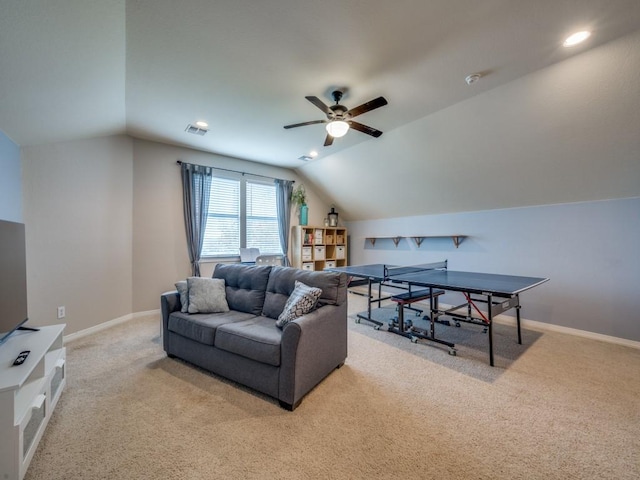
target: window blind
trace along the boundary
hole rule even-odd
[[[237,255],[240,247],[240,182],[236,180],[214,177],[212,181],[208,215],[202,252],[201,256]]]
[[[282,254],[279,238],[277,219],[276,194],[274,185],[270,184],[247,182],[246,196],[247,200],[246,213],[246,247],[259,247],[261,254]]]
[[[210,200],[202,252],[201,257],[228,256],[238,256],[240,247],[254,247],[259,248],[261,254],[282,254],[278,233],[275,185],[271,184],[225,178],[215,177],[212,180]],[[245,240],[241,238],[241,210],[243,203],[246,210]],[[245,202],[241,202],[242,182],[245,182]]]

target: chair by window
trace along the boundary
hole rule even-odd
[[[257,259],[260,255],[260,251],[259,248],[239,248],[240,258],[240,262],[244,264],[255,264]]]
[[[261,255],[256,258],[255,265],[274,265],[283,266],[284,262],[283,255]]]

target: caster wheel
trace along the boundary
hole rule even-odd
[[[483,331],[484,334],[486,334],[488,330],[487,328],[484,328]]]
[[[455,325],[458,329],[459,328],[461,327],[461,324],[458,322],[456,322]]]
[[[417,337],[411,337],[411,339],[410,339],[412,343],[415,343],[413,344],[417,343],[418,340]]]
[[[457,351],[454,349],[450,349],[448,353],[449,353],[449,355],[453,356],[457,356]]]
[[[377,325],[373,328],[376,330],[380,330],[381,326],[379,325]]]
[[[360,319],[358,318],[356,318],[355,323],[358,324],[360,323]]]

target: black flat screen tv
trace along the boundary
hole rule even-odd
[[[16,330],[22,326],[28,319],[27,304],[27,284],[26,261],[25,225],[21,223],[0,220],[0,346]]]

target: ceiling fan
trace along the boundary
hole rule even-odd
[[[334,139],[344,136],[350,128],[372,136],[376,138],[382,135],[383,132],[376,129],[351,120],[352,118],[388,104],[384,97],[379,97],[354,108],[349,110],[344,106],[339,104],[344,92],[339,90],[331,92],[336,105],[329,106],[325,105],[320,99],[314,96],[306,96],[305,98],[325,113],[328,119],[323,120],[317,120],[283,126],[287,129],[315,124],[326,123],[327,135],[325,139],[324,146],[328,146],[332,144]]]

